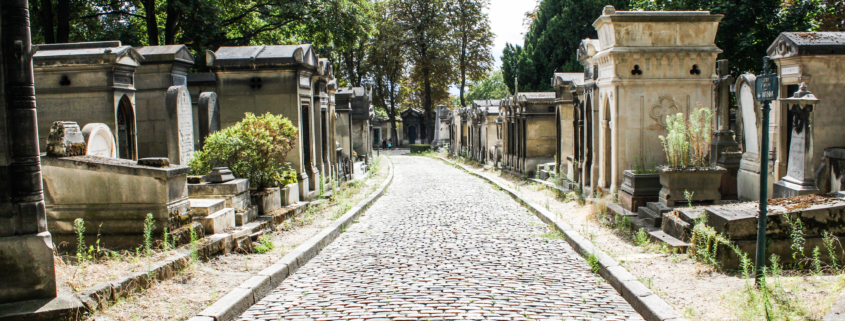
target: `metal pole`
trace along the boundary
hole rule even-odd
[[[771,110],[769,101],[764,101],[762,109],[762,122],[763,129],[761,149],[760,196],[757,235],[756,258],[755,263],[756,279],[758,283],[763,276],[763,271],[766,262],[765,251],[766,237],[767,215],[768,179],[769,145],[769,119]]]

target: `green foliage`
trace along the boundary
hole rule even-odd
[[[77,257],[80,262],[84,261],[85,257],[86,248],[85,244],[84,235],[85,230],[84,221],[81,217],[74,220],[74,230],[77,235],[77,242],[78,240],[77,249],[77,254],[76,252]]]
[[[155,220],[152,214],[148,213],[145,219],[144,224],[144,251],[145,255],[149,258],[152,252],[152,233],[155,228]]]
[[[759,73],[762,67],[761,58],[766,55],[766,51],[780,32],[789,31],[808,31],[812,29],[817,15],[819,0],[660,0],[632,0],[632,8],[640,10],[678,10],[682,11],[693,10],[708,10],[713,14],[723,14],[715,41],[716,46],[723,50],[718,59],[729,59],[732,66],[732,72],[737,75],[745,71]]]
[[[635,245],[640,246],[644,246],[649,244],[650,243],[650,239],[648,233],[642,228],[640,228],[637,232],[635,236],[635,240],[634,241]]]
[[[586,257],[585,259],[588,264],[591,268],[592,272],[597,274],[600,270],[599,260],[598,256],[594,253],[589,253]]]
[[[713,113],[710,108],[700,107],[697,110],[693,111],[689,117],[688,126],[687,126],[690,145],[691,159],[691,165],[695,167],[707,167],[708,155],[710,151],[712,138],[712,121]]]
[[[469,88],[466,97],[467,102],[471,102],[475,100],[498,100],[503,98],[509,94],[508,88],[503,80],[501,70],[496,70],[487,74],[486,77],[478,81],[470,82],[468,86]]]
[[[502,56],[502,74],[511,93],[514,89],[514,68],[518,68],[519,92],[536,91],[552,91],[550,80],[555,72],[580,72],[584,70],[577,60],[577,49],[584,38],[598,39],[597,32],[592,24],[600,15],[605,5],[614,5],[617,10],[627,10],[629,0],[545,0],[540,2],[536,11],[527,17],[531,27],[525,36],[523,47],[516,44],[507,44]]]
[[[663,146],[667,161],[667,165],[671,168],[683,168],[687,166],[688,162],[690,144],[686,133],[687,131],[685,122],[682,113],[666,116],[667,130],[667,136],[660,135],[659,138]]]
[[[191,263],[194,263],[198,261],[199,254],[198,251],[198,236],[192,225],[189,230],[190,234],[190,247],[191,259]]]
[[[701,107],[691,113],[689,121],[686,121],[682,113],[666,116],[667,132],[666,136],[660,135],[659,138],[662,143],[667,162],[667,166],[674,169],[681,169],[689,166],[698,167],[707,167],[707,158],[710,149],[711,135],[712,112],[709,108]]]
[[[262,253],[262,254],[270,251],[274,249],[275,247],[274,243],[271,241],[269,235],[264,235],[259,238],[259,244],[254,247],[254,250],[258,253]]]
[[[412,144],[414,145],[410,145],[410,152],[413,154],[418,154],[422,153],[426,151],[430,151],[431,150],[431,146],[427,144]]]
[[[204,174],[208,172],[214,167],[229,167],[235,176],[249,179],[252,187],[260,189],[279,186],[283,186],[297,182],[297,175],[286,159],[288,152],[294,148],[297,138],[297,128],[293,126],[287,118],[268,113],[261,116],[256,116],[251,113],[246,113],[244,119],[236,124],[209,135],[202,151],[197,151],[189,164],[194,174]]]
[[[838,243],[838,238],[831,233],[826,230],[823,234],[823,243],[828,252],[831,267],[835,272],[839,272],[838,259],[836,255],[835,247],[835,243]]]
[[[797,214],[794,218],[790,215],[785,213],[783,217],[790,229],[790,236],[792,240],[791,248],[793,251],[793,259],[798,261],[799,257],[804,258],[804,249],[805,241],[803,224]]]
[[[658,172],[656,169],[656,163],[654,159],[650,158],[646,162],[646,157],[642,156],[635,156],[633,162],[633,169],[634,174],[653,174]]]
[[[692,207],[692,199],[694,195],[694,192],[690,192],[687,190],[684,191],[684,196],[687,202],[689,207]]]

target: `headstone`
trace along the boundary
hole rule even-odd
[[[774,193],[773,197],[778,198],[788,197],[818,193],[819,190],[815,174],[813,154],[814,150],[813,136],[814,126],[814,108],[820,101],[808,90],[806,84],[802,83],[799,90],[792,97],[778,100],[794,115],[792,121],[793,125],[788,156],[787,175],[774,184]]]
[[[86,149],[86,144],[78,125],[74,122],[64,121],[55,121],[51,127],[47,141],[47,155],[54,157],[65,157],[85,155]]]
[[[207,176],[208,182],[213,183],[221,183],[231,181],[235,179],[235,178],[230,169],[226,167],[217,167],[212,169],[212,170]]]
[[[92,156],[117,158],[116,152],[114,136],[107,125],[100,123],[91,123],[85,125],[82,130],[82,134],[87,145],[85,155]]]
[[[212,92],[205,92],[200,94],[198,102],[199,106],[199,113],[198,117],[199,121],[200,148],[202,148],[208,135],[220,130],[220,113],[216,93]]]
[[[729,151],[733,152],[738,151],[738,143],[734,140],[733,133],[730,129],[730,87],[735,84],[735,79],[729,72],[728,59],[717,60],[717,70],[719,75],[718,79],[714,81],[715,85],[714,100],[717,119],[717,129],[714,133],[714,138],[711,144],[711,157],[712,163],[722,166],[718,162],[724,152]]]
[[[166,101],[167,117],[168,115],[167,126],[168,157],[171,163],[181,165],[187,165],[193,154],[193,139],[192,108],[190,94],[186,86],[171,86],[167,92]]]
[[[756,93],[756,76],[752,74],[742,74],[735,85],[736,98],[740,109],[738,113],[742,123],[743,151],[739,169],[737,173],[737,195],[740,200],[758,201],[760,194],[760,176],[761,166],[760,147],[762,138],[761,117],[761,104],[755,99]],[[770,174],[767,195],[772,195],[772,184],[775,179]]]

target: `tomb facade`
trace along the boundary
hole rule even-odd
[[[338,169],[339,176],[344,180],[350,180],[354,169],[352,165],[354,161],[353,154],[352,129],[351,115],[352,109],[352,102],[355,91],[352,87],[338,89],[335,95],[337,117],[335,124],[335,130],[339,168]]]
[[[845,120],[845,107],[840,103],[845,97],[845,92],[841,89],[845,82],[842,76],[845,72],[845,32],[783,32],[773,42],[767,50],[767,54],[778,67],[777,72],[780,87],[779,98],[783,99],[793,97],[794,93],[800,90],[800,84],[804,83],[820,102],[814,106],[814,118],[812,134],[810,138],[813,144],[812,155],[806,155],[812,160],[811,169],[819,169],[824,164],[823,153],[826,148],[845,145],[845,138],[840,130]],[[772,123],[770,129],[774,163],[774,176],[778,181],[789,175],[792,149],[793,125],[801,122],[795,118],[800,116],[784,101],[772,102]],[[820,192],[828,192],[827,184],[821,184]],[[818,181],[827,181],[824,177],[813,177]],[[827,173],[822,170],[819,174]]]
[[[38,50],[33,57],[36,89],[38,88],[38,119],[40,143],[43,152],[50,127],[54,121],[65,120],[72,120],[78,123],[103,123],[115,134],[118,158],[137,159],[136,111],[135,107],[136,97],[134,74],[136,69],[145,58],[132,47],[123,45],[117,41],[38,45]]]
[[[145,58],[136,69],[135,76],[135,84],[136,92],[135,96],[137,116],[136,120],[138,136],[137,141],[139,158],[156,157],[170,157],[173,163],[179,164],[180,160],[171,157],[175,156],[170,154],[172,148],[171,143],[178,143],[169,136],[168,131],[170,118],[166,108],[168,90],[173,86],[187,86],[187,77],[188,71],[194,64],[194,58],[185,45],[166,45],[162,46],[150,46],[137,48],[138,52]],[[189,123],[193,132],[193,117]],[[199,143],[191,141],[191,145]]]
[[[556,106],[555,123],[557,136],[556,138],[555,169],[558,175],[568,178],[572,181],[580,181],[580,168],[579,163],[581,150],[580,146],[583,142],[582,130],[583,126],[582,114],[584,113],[582,103],[573,92],[576,84],[583,84],[584,73],[555,73],[552,82],[555,92],[555,102]]]
[[[468,114],[472,124],[470,130],[472,134],[472,138],[470,142],[471,157],[483,164],[495,163],[496,159],[497,142],[499,145],[499,128],[496,123],[499,114],[501,99],[496,100],[474,100]]]
[[[216,76],[216,90],[220,112],[220,120],[221,128],[226,128],[243,119],[244,113],[249,112],[259,115],[269,112],[276,115],[284,115],[299,131],[297,147],[289,153],[288,160],[299,175],[299,194],[301,199],[310,200],[316,193],[320,175],[319,150],[319,131],[321,103],[318,83],[318,79],[325,70],[320,68],[319,58],[309,44],[289,45],[221,47],[216,52],[208,51],[206,55],[207,64]]]
[[[506,121],[503,127],[504,136],[503,143],[507,146],[505,152],[505,165],[508,170],[530,177],[535,175],[539,164],[553,163],[556,151],[557,139],[555,123],[555,92],[530,92],[524,93],[516,92],[514,96],[502,100],[500,105],[501,111],[506,114]]]
[[[400,113],[404,127],[403,126],[404,145],[425,144],[427,143],[425,132],[425,114],[423,110],[415,108],[408,108]]]

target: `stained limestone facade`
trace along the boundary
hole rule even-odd
[[[593,24],[599,35],[598,43],[592,41],[587,44],[596,51],[583,54],[590,60],[585,67],[593,66],[595,88],[590,99],[596,101],[592,132],[596,141],[591,168],[591,179],[599,190],[609,193],[617,189],[622,182],[622,171],[632,168],[634,159],[653,159],[662,164],[664,156],[658,136],[666,133],[666,115],[678,113],[688,114],[697,108],[713,108],[712,96],[716,65],[716,57],[721,51],[714,43],[719,22],[723,16],[711,14],[707,11],[681,12],[617,11],[611,6],[607,6],[600,17]]]

